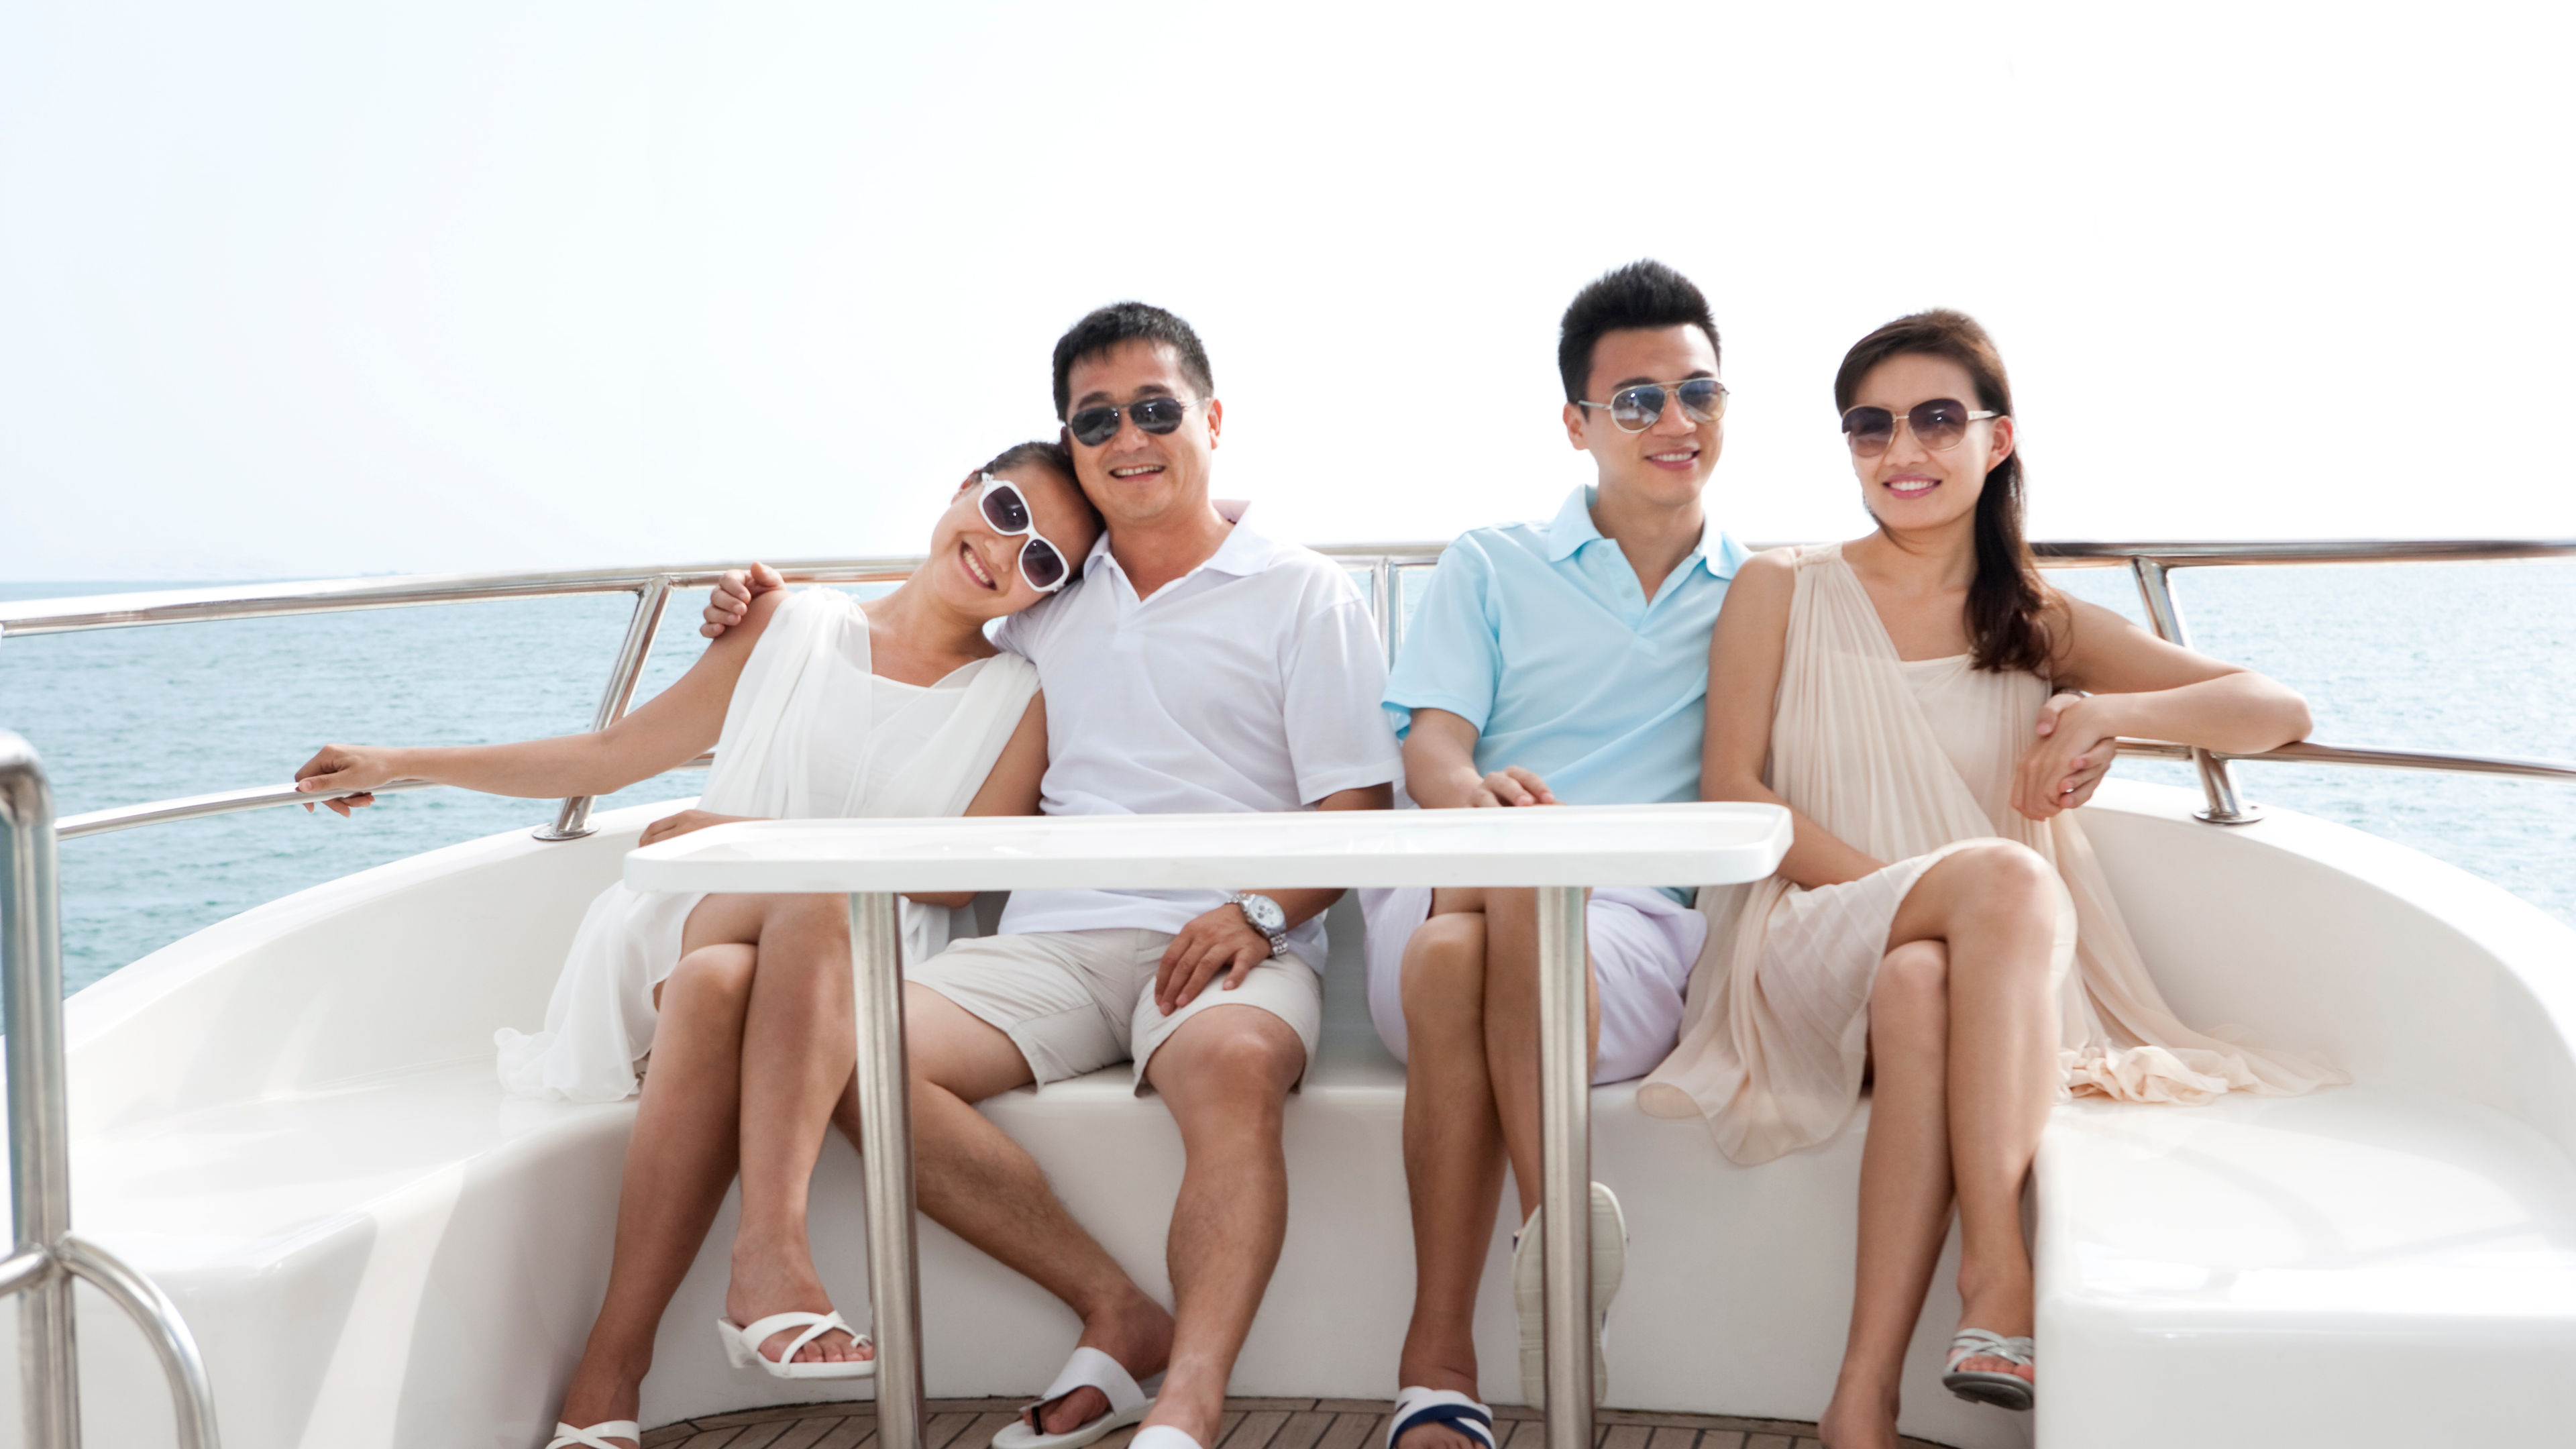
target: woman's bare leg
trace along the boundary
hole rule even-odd
[[[1902,1363],[1921,1312],[1949,1223],[1953,1191],[1946,1090],[1950,1031],[1946,949],[1940,941],[1919,941],[1896,947],[1883,961],[1869,1001],[1869,1034],[1873,1079],[1869,1125],[1861,1170],[1854,1301],[1846,1350],[1833,1398],[1820,1423],[1820,1436],[1829,1449],[1881,1449],[1895,1444]]]
[[[2057,1010],[2050,978],[2060,890],[2047,863],[2022,846],[1999,844],[1960,850],[1928,870],[1898,911],[1890,945],[1937,937],[1947,942],[1949,969],[1949,1143],[1962,1234],[1962,1324],[2009,1336],[2029,1335],[2034,1321],[2032,1270],[2021,1218],[2021,1193],[2060,1083]],[[1982,1357],[1962,1367],[2034,1376],[2033,1370]]]
[[[739,1120],[742,1215],[733,1250],[726,1312],[739,1324],[784,1311],[830,1312],[832,1303],[814,1268],[807,1233],[807,1204],[812,1174],[835,1107],[854,1074],[856,1049],[846,901],[840,896],[776,895],[755,897],[758,962],[744,1023]],[[837,1331],[817,1339],[796,1356],[801,1362],[867,1359],[873,1353]],[[783,1330],[761,1346],[772,1358],[785,1353],[797,1333]],[[723,923],[737,932],[756,925],[735,917]]]
[[[688,953],[659,991],[661,1013],[622,1178],[610,1280],[604,1302],[567,1390],[560,1417],[576,1427],[635,1417],[660,1318],[700,1248],[734,1174],[742,1029],[753,977],[754,951],[745,945],[714,945]]]

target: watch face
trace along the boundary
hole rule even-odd
[[[1257,930],[1267,934],[1275,934],[1285,928],[1284,910],[1274,901],[1261,895],[1247,895],[1239,902],[1247,919]]]

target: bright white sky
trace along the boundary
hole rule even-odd
[[[1552,508],[1590,469],[1562,440],[1552,354],[1556,318],[1582,281],[1642,254],[1680,266],[1712,296],[1734,397],[1714,512],[1745,539],[1841,537],[1863,526],[1829,400],[1835,361],[1870,326],[1926,304],[1962,306],[1989,324],[2014,371],[2039,537],[2576,536],[2567,465],[2576,304],[2568,244],[2570,6],[1643,5],[1525,12],[1471,5],[725,4],[614,0],[7,4],[0,6],[0,579],[237,578],[914,551],[953,481],[1006,442],[1051,432],[1047,348],[1090,305],[1132,295],[1175,308],[1207,338],[1228,412],[1218,490],[1260,499],[1271,531],[1308,542],[1427,538]]]

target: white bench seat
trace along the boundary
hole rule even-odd
[[[2293,816],[2232,833],[2188,824],[2184,802],[2132,786],[2093,808],[2094,835],[2157,975],[2188,1020],[2221,1021],[2352,1066],[2362,1085],[2292,1101],[2241,1099],[2195,1109],[2064,1106],[2043,1145],[2038,1206],[2043,1392],[2034,1417],[1963,1405],[1936,1387],[1940,1347],[1958,1310],[1945,1260],[1908,1363],[1906,1430],[1951,1445],[2147,1445],[2411,1444],[2466,1423],[2498,1442],[2544,1442],[2576,1418],[2564,1365],[2576,1361],[2576,1097],[2565,1023],[2576,1023],[2576,934],[2424,857]],[[228,1445],[525,1449],[538,1442],[600,1298],[631,1108],[508,1101],[491,1076],[491,1029],[536,1023],[581,909],[660,805],[615,812],[593,839],[559,846],[500,836],[363,872],[214,926],[81,993],[69,1006],[76,1223],[169,1288],[205,1346]],[[1632,1231],[1631,1269],[1612,1322],[1610,1406],[1806,1418],[1823,1406],[1844,1338],[1863,1116],[1826,1145],[1756,1169],[1727,1164],[1698,1124],[1645,1118],[1622,1086],[1595,1092],[1595,1175],[1620,1192]],[[1353,914],[1343,907],[1327,987],[1325,1048],[1285,1119],[1293,1199],[1286,1247],[1233,1385],[1238,1393],[1386,1398],[1411,1293],[1411,1251],[1400,1150],[1402,1076],[1366,1024]],[[987,1113],[1029,1147],[1075,1212],[1149,1291],[1167,1295],[1161,1246],[1181,1167],[1176,1130],[1119,1069],[990,1102]],[[1069,1312],[932,1224],[921,1234],[928,1387],[939,1397],[1029,1393],[1051,1377],[1075,1334]],[[816,1397],[816,1390],[726,1369],[705,1323],[721,1309],[730,1205],[664,1321],[643,1415],[651,1422]],[[90,1445],[170,1443],[159,1373],[123,1317],[84,1290],[81,1345]],[[855,1153],[831,1141],[817,1176],[813,1225],[820,1271],[854,1319],[867,1311]],[[1504,1213],[1489,1260],[1477,1330],[1488,1398],[1517,1399]],[[0,1444],[16,1442],[15,1376],[0,1376]],[[15,1316],[0,1314],[0,1352],[14,1348]]]

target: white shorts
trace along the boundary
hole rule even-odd
[[[1649,888],[1603,887],[1590,891],[1585,928],[1598,992],[1600,1033],[1592,1081],[1597,1085],[1642,1077],[1656,1067],[1676,1048],[1686,988],[1707,936],[1707,917],[1661,891]],[[1368,929],[1368,999],[1372,1019],[1385,1045],[1401,1061],[1407,1056],[1407,1031],[1402,1004],[1402,956],[1410,936],[1429,916],[1432,890],[1418,887],[1359,891]]]
[[[1321,1033],[1322,985],[1314,970],[1296,957],[1272,957],[1253,968],[1237,983],[1220,976],[1176,1012],[1165,1015],[1154,1002],[1153,984],[1172,933],[1138,929],[1095,929],[987,936],[962,940],[907,971],[906,980],[928,987],[1011,1037],[1041,1085],[1092,1072],[1122,1060],[1133,1061],[1136,1094],[1147,1093],[1146,1069],[1154,1053],[1185,1020],[1224,1004],[1255,1007],[1278,1017],[1296,1031],[1311,1065]]]

